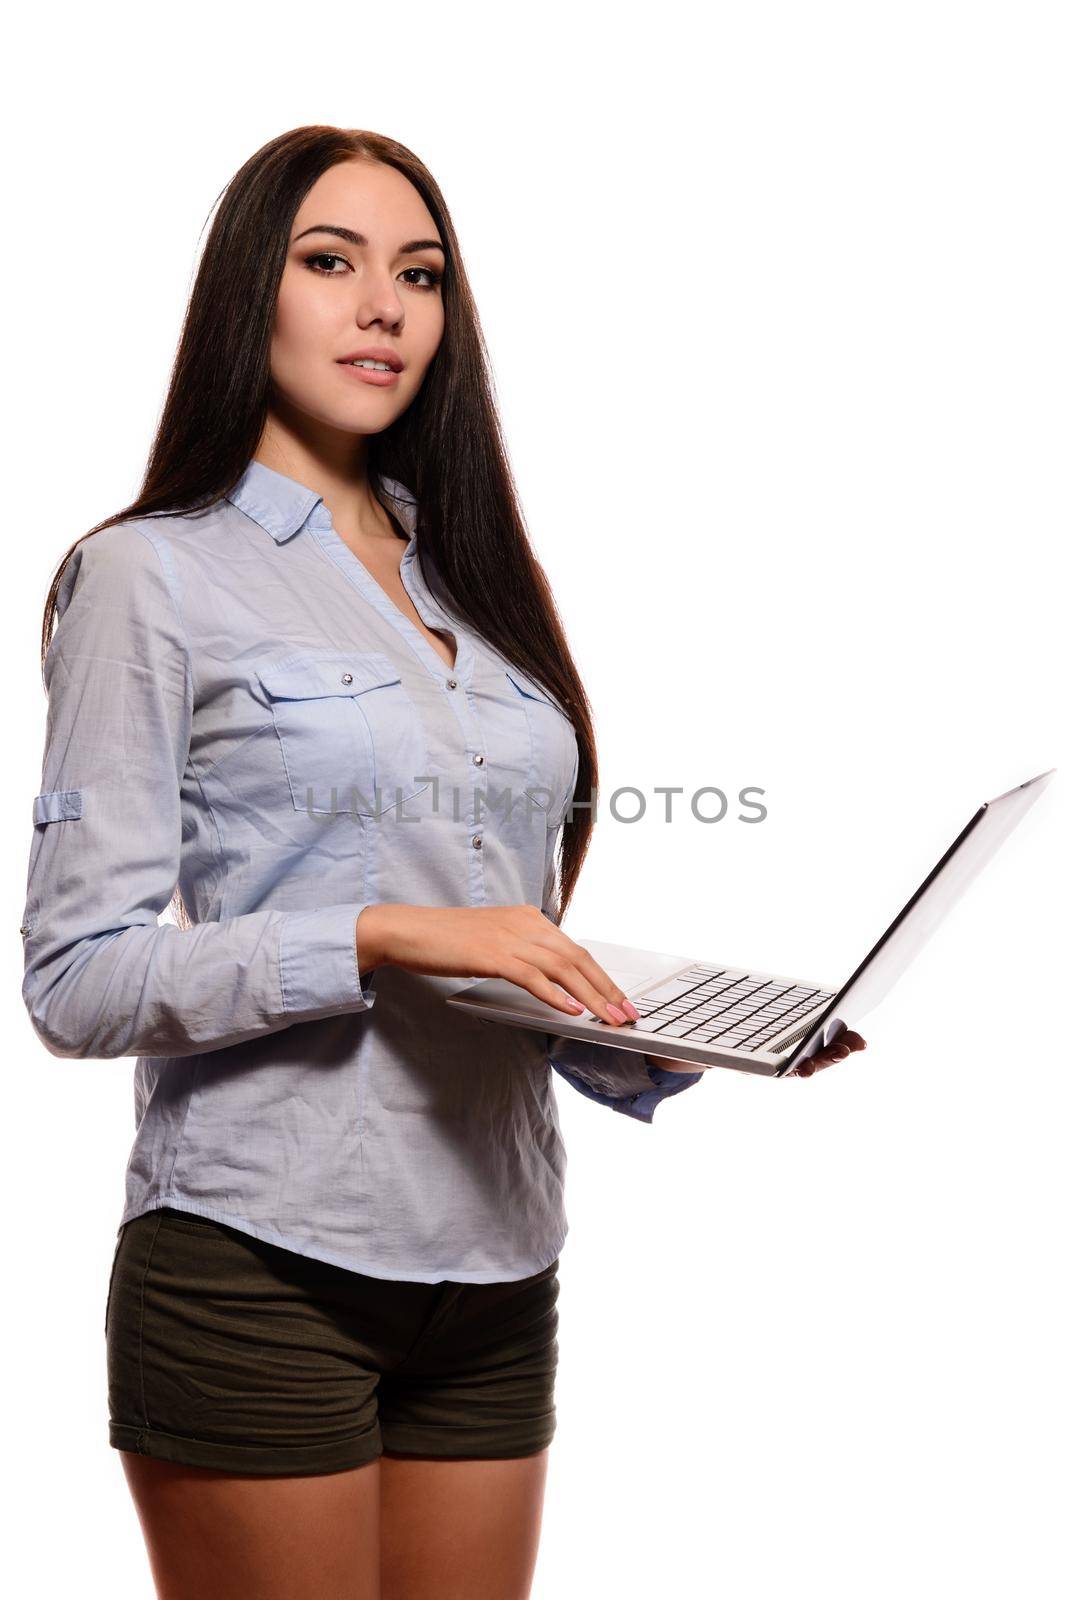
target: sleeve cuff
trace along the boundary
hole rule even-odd
[[[570,1082],[575,1078],[610,1101],[648,1089],[650,1067],[645,1054],[571,1036],[548,1035],[547,1054],[553,1067],[564,1072]]]
[[[337,1013],[370,1010],[376,998],[373,987],[376,970],[360,979],[355,923],[366,903],[346,903],[335,906],[287,913],[280,940],[279,959],[282,997],[285,1014],[294,1021],[307,1020]]]
[[[561,1036],[549,1037],[548,1056],[551,1066],[574,1088],[591,1100],[650,1124],[659,1102],[694,1085],[705,1073],[672,1072],[652,1064],[644,1053],[624,1052],[612,1047]]]
[[[688,1073],[668,1071],[646,1061],[647,1072],[653,1086],[629,1097],[616,1105],[616,1109],[629,1114],[642,1121],[652,1122],[655,1109],[664,1100],[689,1088],[705,1076],[705,1072]]]

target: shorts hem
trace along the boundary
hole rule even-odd
[[[529,1419],[503,1427],[465,1427],[461,1425],[429,1425],[385,1424],[382,1429],[383,1453],[411,1454],[444,1459],[508,1459],[537,1454],[551,1444],[556,1431],[556,1422],[554,1416],[547,1419]]]
[[[350,1440],[327,1445],[297,1446],[250,1446],[222,1443],[168,1433],[159,1429],[109,1422],[109,1443],[113,1448],[174,1463],[253,1475],[299,1476],[344,1471],[369,1464],[381,1455],[381,1437],[377,1427]]]

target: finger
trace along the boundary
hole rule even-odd
[[[516,956],[501,964],[501,975],[556,1008],[572,1016],[578,1014],[569,997],[577,1001],[579,1009],[587,1009],[611,1026],[622,1026],[605,1011],[605,1003],[572,964],[558,961],[540,946],[531,946],[529,959]]]
[[[847,1030],[839,1036],[841,1041],[847,1044],[851,1050],[866,1049],[866,1042],[864,1038],[856,1032],[851,1030]]]
[[[606,1002],[610,1002],[625,1012],[629,1021],[635,1021],[626,1010],[627,1003],[635,1012],[637,1010],[624,991],[610,976],[585,947],[556,930],[567,943],[566,956],[593,987],[596,993]]]
[[[816,1052],[796,1069],[796,1075],[803,1076],[809,1076],[827,1066],[845,1058],[849,1053],[848,1048],[836,1043]]]
[[[628,1026],[630,1023],[622,1008],[613,1017],[607,1006],[615,1002],[609,1002],[596,983],[589,978],[579,963],[557,953],[544,951],[546,970],[549,976],[579,1000],[595,1015],[612,1027]]]
[[[611,1017],[605,1008],[609,1002],[624,1012],[624,1021],[633,1022],[626,1009],[628,997],[584,946],[571,939],[545,918],[546,927],[551,937],[535,941],[557,958],[562,958],[583,978],[587,987],[584,993],[573,991],[587,1007],[612,1025],[622,1025],[622,1020]],[[553,970],[552,975],[558,978],[558,972]]]
[[[585,947],[571,941],[572,947],[568,953],[568,957],[605,1000],[624,1010],[627,1003],[637,1010],[624,991],[610,976]]]

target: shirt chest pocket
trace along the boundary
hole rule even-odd
[[[532,802],[547,813],[549,826],[559,820],[564,813],[569,799],[578,757],[577,737],[570,721],[537,683],[516,668],[509,666],[505,670],[510,687],[524,710],[529,733],[530,751],[530,777],[524,791]]]
[[[327,816],[344,810],[374,816],[394,809],[429,786],[426,743],[422,722],[394,664],[382,653],[338,652],[304,652],[257,666],[256,675],[270,707],[294,809]]]

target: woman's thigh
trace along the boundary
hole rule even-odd
[[[386,1455],[381,1458],[380,1516],[381,1600],[526,1600],[531,1591],[540,1537],[548,1456],[548,1449],[517,1459],[477,1459],[447,1460]]]
[[[250,1476],[175,1463],[122,1450],[122,1462],[139,1517],[159,1600],[356,1600],[380,1600],[380,1461],[347,1471],[291,1477]]]

